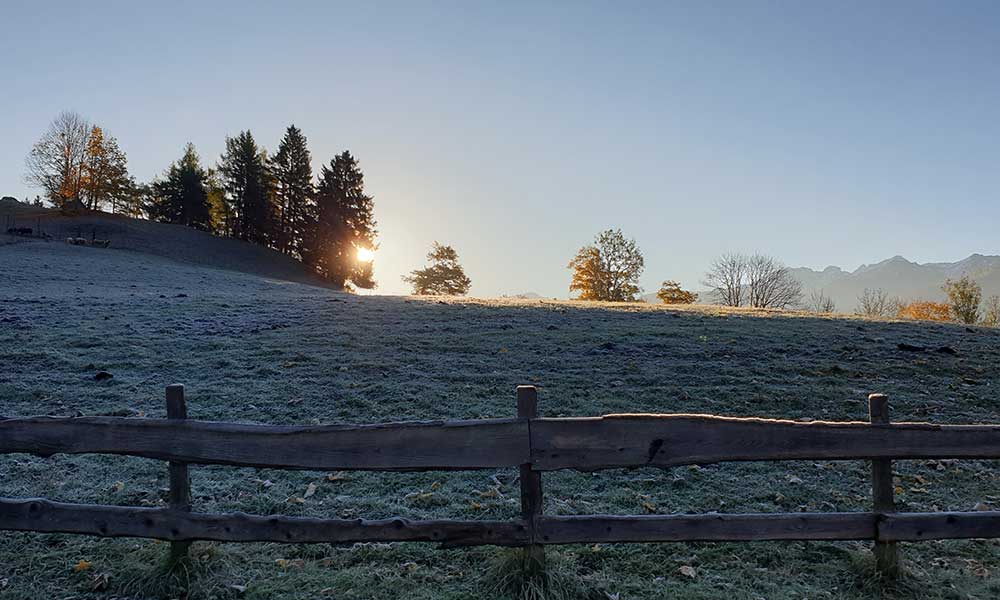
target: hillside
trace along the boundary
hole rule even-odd
[[[811,419],[866,419],[866,394],[889,393],[895,420],[995,423],[1000,406],[993,386],[1000,382],[1000,333],[991,329],[696,307],[677,310],[639,304],[616,305],[512,299],[498,300],[368,297],[129,252],[30,241],[0,248],[0,415],[164,415],[164,385],[186,383],[190,415],[198,419],[299,424],[514,416],[514,386],[528,381],[539,386],[542,416],[585,416],[619,412],[687,412]],[[807,543],[600,545],[550,548],[552,567],[580,586],[580,598],[733,600],[754,598],[863,600],[876,595],[865,572],[868,543]],[[485,597],[483,568],[501,553],[495,548],[440,550],[429,544],[361,544],[352,546],[199,543],[189,599],[286,600],[329,596],[347,599],[461,599]],[[869,508],[868,465],[862,461],[728,464],[696,468],[546,474],[546,510],[549,514],[822,511],[860,511]],[[451,473],[321,473],[192,466],[195,510],[356,517],[511,518],[519,511],[516,470]],[[0,536],[0,597],[22,600],[183,597],[181,593],[152,595],[145,583],[165,548],[155,541],[5,533]],[[160,461],[107,456],[51,457],[0,456],[0,496],[161,507],[168,469]],[[952,541],[904,545],[908,584],[887,598],[937,599],[997,597],[997,579],[988,575],[1000,561],[998,542]],[[999,505],[1000,468],[990,461],[906,461],[896,464],[902,510],[971,509],[978,504]],[[902,342],[934,348],[947,345],[957,354],[900,352]],[[109,381],[95,381],[98,369],[114,374]],[[92,568],[73,571],[81,559]]]
[[[52,243],[63,243],[67,237],[110,239],[109,251],[127,250],[188,263],[252,274],[275,279],[325,286],[330,285],[292,258],[255,244],[216,236],[184,226],[160,223],[105,213],[89,213],[78,216],[65,216],[54,210],[40,209],[19,203],[4,202],[0,207],[0,223],[6,226],[29,227],[50,237]]]

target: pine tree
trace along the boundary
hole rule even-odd
[[[233,213],[232,219],[231,236],[263,245],[271,245],[273,238],[273,208],[272,204],[273,182],[268,170],[266,153],[260,149],[249,131],[245,131],[233,138],[226,138],[226,151],[221,158],[218,168]]]
[[[180,224],[208,231],[212,231],[212,224],[208,194],[208,173],[201,167],[198,155],[192,143],[187,143],[183,156],[168,168],[164,180],[153,183],[153,203],[150,209],[150,216],[157,221]]]
[[[311,158],[305,137],[299,129],[292,124],[287,129],[275,155],[270,159],[270,166],[275,185],[275,247],[283,253],[300,257],[309,217],[314,213],[311,198],[313,192]]]
[[[323,167],[315,190],[316,218],[311,224],[302,253],[304,261],[326,278],[343,287],[355,286],[366,289],[374,288],[376,284],[373,279],[372,262],[358,260],[358,249],[374,249],[376,233],[373,211],[373,198],[364,193],[363,175],[355,158],[346,150]]]

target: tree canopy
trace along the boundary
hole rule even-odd
[[[579,292],[578,300],[620,301],[635,301],[637,294],[641,291],[638,281],[644,267],[644,259],[635,241],[624,237],[620,229],[613,230],[609,229],[600,233],[592,245],[582,247],[567,266],[573,271],[569,292]]]
[[[315,190],[316,216],[309,226],[301,252],[303,260],[328,280],[343,287],[355,286],[361,288],[370,289],[375,287],[372,261],[363,261],[358,258],[358,249],[374,250],[377,233],[373,210],[373,198],[364,192],[364,178],[357,161],[349,152],[345,151],[323,166]]]
[[[472,282],[466,275],[458,260],[458,253],[450,246],[442,245],[435,241],[431,250],[427,255],[427,259],[430,264],[425,268],[412,271],[409,276],[403,276],[403,280],[412,285],[413,295],[464,295],[468,292]]]
[[[180,224],[207,231],[213,230],[208,193],[208,173],[201,167],[198,155],[193,144],[187,143],[182,157],[169,167],[163,180],[152,183],[152,199],[149,211],[152,219],[164,222]]]
[[[306,138],[296,126],[290,125],[280,143],[277,152],[270,160],[270,167],[274,182],[275,216],[274,244],[276,248],[283,253],[297,256],[301,254],[306,231],[315,211],[312,202],[313,186],[312,182],[313,176],[310,153],[307,146]]]
[[[691,304],[697,301],[699,295],[687,290],[683,290],[678,282],[672,280],[668,280],[663,282],[660,289],[656,295],[664,304]]]

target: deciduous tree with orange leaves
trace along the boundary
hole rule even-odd
[[[907,319],[932,321],[945,322],[952,321],[952,309],[948,304],[928,301],[916,301],[900,305],[897,317]]]

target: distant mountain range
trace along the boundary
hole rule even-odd
[[[871,265],[863,265],[851,273],[833,265],[819,272],[808,268],[792,268],[792,274],[802,282],[807,297],[814,290],[820,290],[833,299],[839,312],[852,312],[857,304],[857,298],[867,288],[880,288],[903,300],[922,300],[943,301],[946,297],[941,285],[948,279],[956,279],[967,273],[982,286],[984,298],[993,295],[1000,295],[1000,256],[986,256],[979,254],[973,254],[963,260],[952,263],[929,263],[921,264],[910,261],[899,255]]]
[[[967,273],[982,286],[984,299],[991,295],[1000,295],[1000,256],[986,256],[979,254],[973,254],[965,259],[952,263],[914,263],[899,255],[874,264],[861,266],[852,272],[846,271],[836,266],[830,266],[820,271],[803,267],[791,269],[792,275],[802,282],[806,301],[812,291],[821,290],[835,302],[838,312],[851,312],[857,307],[857,300],[865,288],[882,289],[902,300],[923,300],[942,301],[946,298],[941,286],[948,279],[956,279]],[[643,295],[643,300],[650,302],[659,302],[654,293]],[[709,300],[702,290],[701,301]]]

